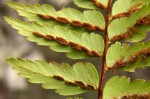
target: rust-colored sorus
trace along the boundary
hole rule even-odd
[[[103,9],[107,9],[107,6],[106,6],[100,2],[99,2],[96,0],[92,0],[95,4],[96,5],[99,7]]]
[[[137,61],[139,58],[140,57],[143,59],[144,56],[149,56],[150,54],[150,48],[146,48],[148,49],[144,49],[136,53],[132,54],[128,60],[126,61],[124,61],[124,57],[123,57],[119,60],[112,66],[107,69],[111,70],[115,70],[121,67],[126,66],[133,62]]]
[[[68,23],[72,25],[72,26],[79,27],[84,27],[88,30],[95,31],[102,31],[103,33],[104,29],[98,26],[94,26],[88,23],[83,23],[79,21],[76,20],[70,21],[68,19],[61,17],[55,17],[47,15],[39,14],[36,15],[39,16],[41,18],[48,20],[54,20],[61,23],[67,24]]]
[[[136,25],[150,25],[150,15],[148,15],[143,18],[138,20]]]
[[[59,37],[54,37],[50,35],[44,35],[38,32],[33,32],[34,35],[41,37],[47,40],[54,40],[59,43],[66,46],[70,46],[75,49],[81,51],[82,50],[83,51],[88,55],[94,57],[100,57],[100,53],[98,53],[94,51],[88,49],[80,45],[73,42],[68,41],[63,38]]]
[[[132,14],[136,11],[140,9],[138,8],[141,4],[142,3],[138,3],[136,4],[130,8],[127,12],[117,14],[117,15],[112,16],[113,19],[117,18],[126,17],[130,16]]]
[[[134,27],[129,29],[128,28],[127,32],[124,33],[119,35],[114,36],[112,39],[109,40],[112,42],[114,42],[121,39],[125,39],[128,38],[128,37],[133,35],[136,31],[136,27]]]

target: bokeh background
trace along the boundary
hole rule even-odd
[[[78,8],[73,4],[73,0],[0,0],[0,99],[65,99],[68,97],[61,96],[55,93],[54,90],[47,90],[43,89],[40,85],[28,83],[26,79],[17,76],[16,72],[12,70],[10,66],[6,63],[6,59],[10,57],[17,57],[29,59],[33,60],[42,59],[48,61],[46,62],[55,61],[59,63],[64,62],[66,62],[72,65],[76,62],[80,61],[87,62],[91,62],[95,65],[99,72],[100,72],[101,68],[101,62],[99,58],[88,59],[84,60],[74,60],[76,61],[67,58],[64,54],[51,51],[48,47],[39,46],[35,43],[29,42],[23,37],[18,34],[16,30],[13,29],[4,21],[3,16],[7,16],[20,19],[22,17],[19,17],[16,11],[8,7],[6,3],[9,1],[19,2],[23,3],[32,4],[38,3],[43,4],[47,3],[54,6],[57,10],[59,10],[63,7],[71,7]],[[142,78],[148,80],[150,79],[150,69],[148,68],[145,70],[139,69],[134,73],[120,72],[116,72],[117,75],[125,75],[132,78],[133,79],[138,78]],[[79,95],[77,96],[68,96],[71,97],[79,97],[85,99],[96,99],[97,97],[97,93],[95,92],[87,92],[89,93]],[[107,72],[106,77],[106,82],[111,76],[115,75],[111,72]],[[80,9],[78,10],[82,10],[84,9]]]

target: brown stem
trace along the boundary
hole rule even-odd
[[[102,99],[103,91],[104,80],[106,69],[107,71],[106,62],[106,55],[108,47],[108,40],[109,42],[108,37],[108,28],[110,21],[110,14],[111,10],[112,0],[109,0],[107,10],[106,22],[105,29],[105,36],[104,41],[105,43],[103,55],[102,65],[101,76],[99,87],[98,95],[98,99]]]

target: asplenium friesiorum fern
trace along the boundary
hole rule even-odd
[[[106,71],[109,70],[115,71],[118,70],[133,72],[138,68],[144,68],[150,66],[150,41],[142,41],[147,37],[146,34],[150,29],[150,0],[116,0],[113,5],[112,0],[74,0],[74,3],[79,7],[87,9],[82,12],[72,8],[64,8],[60,11],[56,11],[53,7],[47,4],[40,5],[38,4],[34,5],[30,5],[11,2],[8,2],[8,5],[16,10],[22,16],[26,17],[30,21],[25,22],[7,17],[5,19],[12,27],[18,30],[19,34],[26,36],[29,41],[35,42],[39,45],[47,46],[54,51],[66,53],[66,57],[73,59],[81,59],[97,57],[102,57],[102,66],[101,77],[99,77],[97,72],[93,64],[89,63],[85,63],[79,62],[71,66],[66,63],[59,64],[54,62],[48,63],[42,60],[38,60],[34,62],[29,60],[11,58],[6,61],[11,64],[14,69],[18,71],[21,76],[29,79],[30,82],[35,83],[40,83],[44,89],[55,89],[58,94],[63,95],[72,95],[84,93],[88,91],[98,91],[98,99],[150,99],[150,81],[145,81],[141,79],[130,81],[130,79],[124,76],[122,77],[114,76],[108,80],[104,87],[104,79]],[[106,17],[104,18],[99,9],[102,9],[106,11]],[[128,42],[132,42],[132,45],[126,43]],[[104,37],[100,36],[104,33]],[[95,33],[99,31],[99,34]]]

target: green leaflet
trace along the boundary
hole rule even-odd
[[[146,37],[146,32],[149,32],[150,30],[150,25],[144,25],[137,27],[137,31],[136,29],[137,32],[136,32],[131,36],[126,39],[124,39],[128,42],[138,42],[144,40]]]
[[[128,13],[130,10],[133,11],[137,9],[142,7],[143,5],[148,4],[150,3],[150,0],[116,0],[114,4],[113,3],[112,12],[112,16],[114,16],[123,13],[121,14],[126,13],[130,14]]]
[[[130,81],[130,79],[126,77],[122,76],[123,77],[115,76],[113,77],[107,81],[107,82],[104,88],[104,94],[103,99],[114,99],[114,98],[118,99],[122,99],[124,95],[125,96],[128,96],[137,95],[135,94],[140,95],[146,95],[150,94],[150,81],[145,81],[141,79],[136,80],[132,81]],[[116,89],[118,90],[113,90]]]
[[[66,52],[68,57],[75,59],[81,59],[86,58],[90,56],[97,57],[102,56],[103,51],[104,47],[104,43],[103,39],[100,35],[93,33],[87,34],[89,33],[82,33],[80,34],[73,31],[70,31],[65,29],[60,26],[51,27],[51,26],[46,25],[42,26],[34,23],[30,23],[19,21],[21,20],[16,20],[6,17],[5,16],[5,20],[14,28],[18,30],[21,35],[28,37],[28,41],[29,40],[33,42],[37,42],[40,45],[48,46],[53,50],[59,52]]]
[[[140,95],[149,95],[150,93],[150,81],[145,81],[141,79],[136,80],[132,81],[130,81],[130,79],[126,77],[122,76],[122,77],[115,76],[113,77],[109,80],[107,82],[104,88],[103,99],[112,99],[116,98],[117,99],[121,99],[125,96]],[[140,99],[142,99],[141,97]],[[115,90],[116,89],[118,90]]]
[[[129,10],[129,9],[137,4],[137,0],[116,0],[114,4],[113,3],[112,12],[112,16],[122,13],[130,11]]]
[[[115,39],[121,35],[127,34],[130,30],[130,29],[134,28],[136,24],[138,24],[137,26],[143,25],[146,23],[140,23],[140,24],[136,22],[141,20],[142,20],[142,19],[150,14],[150,10],[148,9],[150,9],[150,5],[146,5],[141,8],[141,9],[130,16],[128,17],[120,18],[113,20],[109,26],[108,31],[109,35],[108,35],[110,40],[115,41],[114,39]]]
[[[55,89],[57,93],[58,93],[61,95],[72,95],[84,93],[91,90],[97,90],[98,88],[99,77],[97,72],[95,68],[92,64],[88,63],[84,64],[85,63],[77,63],[72,67],[65,63],[59,64],[58,64],[54,62],[49,63],[49,64],[44,61],[40,60],[38,60],[34,62],[29,60],[17,59],[15,59],[11,58],[7,60],[8,63],[12,65],[14,69],[18,71],[18,72],[21,76],[29,79],[29,82],[34,83],[38,83],[42,84],[42,88],[43,87],[46,89]],[[79,72],[80,71],[82,72]]]
[[[92,30],[101,30],[103,31],[105,27],[105,23],[103,15],[98,11],[92,10],[84,11],[83,13],[75,9],[71,8],[63,8],[62,10],[58,11],[57,11],[51,6],[47,4],[39,5],[40,4],[32,5],[27,5],[13,2],[9,2],[8,5],[13,8],[17,10],[19,14],[20,15],[26,17],[31,21],[35,21],[40,24],[43,25],[43,24],[47,24],[51,26],[57,25],[61,25],[62,27],[70,29],[76,30],[80,31],[77,29],[79,28],[81,32],[85,31],[85,29]],[[93,16],[91,19],[91,15]],[[86,28],[82,28],[83,27],[84,27]],[[96,22],[95,20],[96,18]],[[70,26],[71,25],[73,26]]]
[[[74,0],[74,3],[79,7],[89,9],[98,9],[98,7],[105,9],[106,9],[108,4],[108,0]]]
[[[146,37],[146,33],[144,32],[135,32],[137,33],[133,33],[135,34],[129,37],[130,38],[125,39],[126,42],[138,42],[144,40]]]
[[[108,50],[107,53],[106,58],[106,62],[108,67],[112,67],[117,61],[118,60],[120,60],[123,56],[124,52],[128,49],[126,48],[129,48],[129,45],[125,44],[121,44],[120,42],[116,42],[116,43],[111,45]]]
[[[140,63],[139,66],[138,66],[135,61],[137,61],[137,63],[142,59],[140,58],[144,57],[146,58],[149,53],[150,45],[150,41],[143,43],[137,43],[132,46],[131,46],[127,44],[122,44],[119,42],[114,43],[116,44],[111,45],[109,49],[108,50],[106,58],[106,62],[109,69],[116,69],[126,66],[126,68],[129,67],[128,70],[129,71],[130,71],[130,67],[132,72],[134,68],[134,70],[137,68],[143,67],[141,68],[143,68],[149,65],[146,64],[149,64],[147,59],[145,59],[146,61],[143,60],[143,64],[141,61],[141,65]],[[132,66],[132,61],[133,63],[134,61],[137,66]],[[143,66],[141,66],[142,63]],[[124,70],[123,68],[122,70]]]
[[[123,34],[127,32],[129,28],[134,26],[136,22],[135,17],[132,17],[128,18],[124,17],[122,18],[113,20],[110,24],[108,28],[108,36],[110,40],[114,38],[116,36]]]

